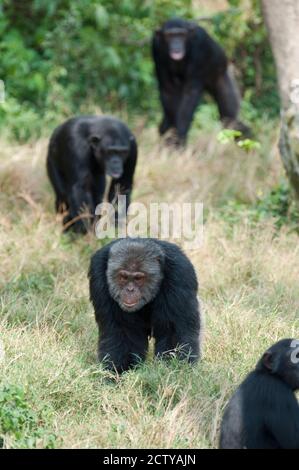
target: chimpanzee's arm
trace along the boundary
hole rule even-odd
[[[299,449],[299,405],[294,395],[289,390],[285,391],[282,387],[281,393],[278,389],[272,397],[278,397],[277,402],[273,402],[273,406],[269,410],[266,424],[267,428],[273,437],[275,438],[282,449]]]
[[[153,303],[152,310],[153,334],[156,341],[156,355],[162,355],[171,349],[178,348],[177,355],[180,359],[186,358],[190,362],[194,362],[199,358],[200,342],[200,331],[201,325],[199,304],[197,298],[197,290],[198,286],[195,272],[191,263],[178,247],[170,245],[166,242],[159,242],[165,252],[166,256],[164,270],[164,278],[158,295]]]
[[[178,89],[174,89],[170,91],[165,87],[165,89],[161,88],[160,93],[160,97],[164,113],[163,119],[159,127],[160,136],[167,132],[171,128],[175,128],[176,126],[178,114],[180,108],[180,104],[182,99],[182,94]]]
[[[145,359],[148,346],[148,337],[145,331],[132,328],[131,331],[126,331],[126,328],[119,325],[113,321],[110,321],[109,324],[103,325],[99,324],[99,341],[98,356],[100,361],[103,362],[104,367],[111,370],[115,370],[119,373],[123,372],[136,365]]]
[[[133,185],[133,180],[137,159],[137,144],[135,138],[131,135],[130,146],[130,154],[127,160],[124,165],[124,169],[122,177],[118,179],[113,179],[109,190],[108,199],[110,203],[115,200],[117,190],[119,187],[119,194],[126,196],[126,211],[130,203],[130,199]]]
[[[161,48],[165,47],[157,37],[154,37],[152,49],[159,89],[160,99],[164,113],[162,121],[159,127],[160,136],[167,132],[171,128],[175,128],[176,124],[176,118],[181,98],[181,94],[179,88],[175,87],[173,80],[173,73],[169,72],[166,59],[168,54],[168,49],[164,50],[164,57],[161,52]]]
[[[198,360],[200,353],[200,319],[199,306],[196,298],[190,291],[189,294],[183,292],[178,289],[177,294],[173,294],[164,296],[164,303],[155,304],[155,308],[156,312],[153,332],[155,339],[155,355],[160,356],[175,354],[180,359],[187,359],[191,364]]]
[[[69,213],[64,219],[65,230],[71,227],[73,231],[84,233],[87,231],[87,228],[90,223],[91,219],[94,215],[95,211],[95,207],[92,193],[89,185],[85,183],[85,179],[83,176],[82,180],[78,181],[72,185],[68,198],[69,208]]]
[[[200,101],[202,95],[203,89],[202,83],[198,79],[196,80],[193,79],[185,83],[181,101],[178,109],[176,121],[176,127],[178,136],[181,142],[184,143],[194,115],[194,113]]]

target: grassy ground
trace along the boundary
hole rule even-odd
[[[97,331],[88,295],[87,272],[90,256],[101,244],[91,234],[71,243],[70,238],[61,235],[61,225],[53,210],[53,195],[45,174],[46,140],[20,146],[1,142],[0,157],[0,337],[5,349],[5,359],[1,362],[0,376],[2,381],[0,423],[6,430],[3,446],[8,447],[24,446],[85,447],[216,447],[222,410],[229,396],[267,347],[280,338],[298,335],[299,298],[298,293],[299,260],[298,237],[285,227],[277,233],[274,220],[269,218],[254,224],[246,212],[239,211],[236,217],[227,210],[232,200],[251,207],[262,192],[267,193],[281,178],[282,170],[276,149],[276,135],[272,125],[264,126],[261,150],[246,154],[234,144],[224,146],[216,141],[216,130],[193,132],[192,142],[183,154],[172,153],[159,146],[155,129],[137,129],[140,151],[134,198],[146,203],[153,201],[203,201],[205,206],[204,244],[200,250],[187,252],[195,265],[200,281],[200,294],[206,318],[203,360],[193,369],[185,364],[154,363],[151,357],[145,365],[124,375],[114,383],[107,381],[107,375],[96,363]]]

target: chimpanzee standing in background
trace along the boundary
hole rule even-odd
[[[154,33],[153,42],[153,54],[159,86],[161,103],[164,111],[164,116],[159,128],[161,136],[171,128],[176,130],[176,143],[184,143],[196,109],[204,91],[208,91],[216,100],[223,125],[244,132],[248,132],[249,128],[237,120],[239,109],[239,93],[235,83],[228,71],[228,62],[224,51],[206,32],[203,28],[189,21],[175,18],[165,22],[161,28]]]
[[[89,212],[88,217],[92,219],[95,213],[96,206],[102,202],[106,183],[106,174],[112,177],[108,198],[109,202],[113,202],[119,187],[119,194],[126,195],[126,204],[128,208],[133,183],[133,179],[137,158],[137,144],[134,136],[124,123],[114,117],[106,116],[83,116],[70,119],[55,129],[50,140],[47,161],[47,169],[49,178],[56,194],[55,208],[57,212],[68,210],[63,222],[65,231],[70,228],[75,232],[86,233],[88,224],[82,213],[84,209]]]

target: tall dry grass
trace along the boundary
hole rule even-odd
[[[92,234],[73,241],[61,234],[61,224],[53,212],[54,199],[45,171],[46,139],[27,145],[11,145],[3,140],[0,151],[0,282],[1,289],[0,318],[0,338],[7,354],[0,370],[2,382],[23,386],[32,409],[47,408],[46,427],[55,433],[57,447],[216,447],[220,420],[224,405],[232,391],[254,365],[265,348],[281,337],[298,336],[299,297],[298,292],[299,258],[298,237],[284,228],[277,233],[273,219],[251,225],[246,217],[240,217],[234,226],[221,216],[221,209],[232,199],[252,205],[261,192],[266,193],[282,176],[282,167],[277,154],[275,129],[266,128],[260,151],[246,154],[233,144],[224,146],[217,142],[216,131],[194,131],[192,141],[185,152],[171,152],[158,141],[155,129],[137,127],[140,154],[135,182],[134,199],[145,203],[165,201],[191,202],[203,201],[205,209],[204,243],[200,249],[186,252],[197,270],[206,325],[202,361],[194,368],[176,362],[155,364],[151,357],[142,367],[126,374],[115,382],[107,380],[108,375],[96,363],[97,330],[88,297],[87,270],[91,253],[101,245]],[[19,443],[7,435],[5,447],[14,447]]]

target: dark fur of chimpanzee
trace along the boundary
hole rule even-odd
[[[284,339],[272,346],[263,356],[258,363],[255,370],[251,372],[237,390],[226,407],[221,427],[220,448],[242,449],[240,448],[259,449],[299,449],[299,407],[294,392],[299,389],[299,363],[295,364],[291,362],[290,357],[295,348],[289,348],[293,339]]]
[[[92,258],[89,274],[90,280],[90,298],[94,306],[96,319],[99,327],[99,359],[110,369],[122,372],[144,360],[147,352],[149,337],[155,337],[155,355],[159,357],[167,357],[177,347],[177,358],[186,359],[191,363],[198,360],[200,352],[200,313],[197,295],[198,285],[196,275],[192,264],[180,249],[175,245],[171,243],[154,239],[123,239],[111,243],[100,249]],[[107,280],[107,267],[110,250],[114,243],[129,243],[142,244],[146,253],[149,248],[151,253],[156,250],[161,264],[162,280],[159,288],[153,299],[139,310],[132,312],[124,311],[115,300],[111,297]]]
[[[63,206],[68,211],[68,215],[64,218],[64,224],[69,224],[71,229],[76,232],[86,233],[88,225],[84,219],[78,220],[72,224],[70,221],[79,216],[84,209],[88,210],[91,216],[94,215],[96,206],[102,202],[105,190],[107,169],[107,157],[101,145],[125,146],[129,148],[127,157],[119,156],[123,166],[123,171],[121,177],[112,180],[108,196],[109,203],[114,200],[117,186],[119,189],[119,193],[127,195],[127,208],[130,202],[130,196],[132,189],[134,172],[137,159],[137,145],[133,135],[124,123],[115,118],[107,116],[83,116],[70,119],[55,129],[50,140],[47,161],[47,171],[56,195],[55,207],[57,212],[61,211]],[[98,158],[95,154],[95,147],[98,147]],[[100,139],[94,144],[93,139]]]
[[[248,133],[248,127],[237,120],[239,109],[239,93],[235,83],[228,71],[227,59],[224,51],[207,33],[204,29],[192,22],[174,18],[164,23],[159,31],[154,33],[152,48],[159,88],[161,102],[164,114],[159,130],[161,135],[170,129],[176,129],[178,143],[184,143],[196,109],[204,91],[209,92],[214,98],[218,106],[220,117],[224,125]],[[180,60],[175,60],[170,57],[168,47],[163,33],[172,28],[185,28],[188,32],[185,57]]]

